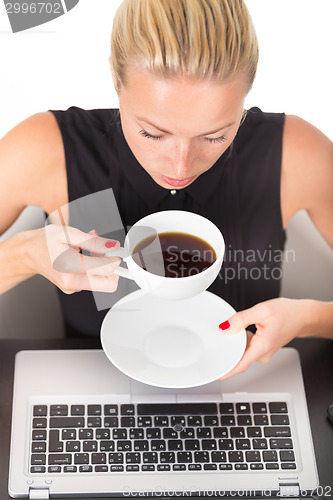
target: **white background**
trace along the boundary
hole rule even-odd
[[[21,120],[37,112],[52,109],[65,109],[73,105],[88,109],[118,106],[117,97],[113,87],[109,69],[110,37],[113,15],[121,0],[80,0],[79,4],[67,14],[49,23],[22,33],[12,34],[2,0],[0,0],[0,137]],[[332,114],[332,47],[333,0],[246,0],[256,28],[260,46],[260,58],[257,78],[246,102],[246,107],[258,106],[265,111],[296,114],[312,123],[333,139]],[[306,297],[328,300],[333,298],[332,268],[333,258],[331,250],[309,222],[305,213],[299,213],[288,226],[288,247],[296,252],[296,261],[284,265],[285,271],[282,283],[282,295],[299,298]],[[53,337],[63,335],[59,308],[54,288],[38,275],[0,297],[0,336],[18,337],[22,336]],[[43,218],[39,211],[29,207],[15,226],[2,237],[7,238],[15,231],[43,225]]]
[[[73,104],[84,108],[117,107],[117,98],[111,82],[108,60],[112,19],[120,0],[80,0],[79,4],[67,14],[42,26],[12,35],[2,0],[0,4],[0,69],[1,73],[0,112],[0,137],[20,120],[38,111],[50,109],[65,109]],[[257,105],[265,111],[283,111],[301,116],[319,128],[333,139],[332,114],[332,57],[333,39],[332,34],[333,0],[246,0],[256,28],[260,45],[260,59],[257,79],[246,103],[247,107]]]

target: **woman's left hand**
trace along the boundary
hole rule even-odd
[[[220,379],[223,380],[243,372],[255,361],[264,362],[268,362],[275,352],[292,340],[295,337],[309,336],[315,334],[311,330],[313,326],[313,321],[312,312],[314,308],[312,300],[299,300],[284,298],[277,298],[260,303],[251,308],[239,312],[232,316],[228,322],[224,322],[221,326],[225,328],[221,334],[230,335],[246,328],[251,324],[255,324],[257,330],[255,334],[247,331],[247,346],[244,355],[236,367]]]

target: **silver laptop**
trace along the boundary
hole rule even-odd
[[[15,498],[43,499],[61,497],[81,498],[88,497],[199,496],[228,495],[245,497],[300,496],[311,495],[319,484],[298,352],[291,348],[282,348],[268,364],[255,363],[244,373],[223,382],[218,381],[196,388],[179,390],[161,389],[136,382],[118,371],[109,361],[102,350],[22,351],[16,355],[14,388],[9,483],[9,494]]]

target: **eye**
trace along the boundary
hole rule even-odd
[[[156,140],[161,140],[162,138],[162,136],[157,136],[150,134],[146,131],[142,129],[139,133],[141,135],[146,138]]]
[[[216,138],[209,138],[205,137],[204,140],[212,144],[221,143],[225,142],[227,139],[227,137],[223,135],[223,136]]]

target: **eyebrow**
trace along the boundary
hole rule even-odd
[[[150,122],[144,118],[142,117],[137,117],[137,120],[141,121],[153,127],[162,132],[167,134],[172,135],[172,133]],[[223,130],[235,124],[235,121],[233,121],[217,129],[216,130],[201,134],[198,136],[200,137],[214,134]]]

